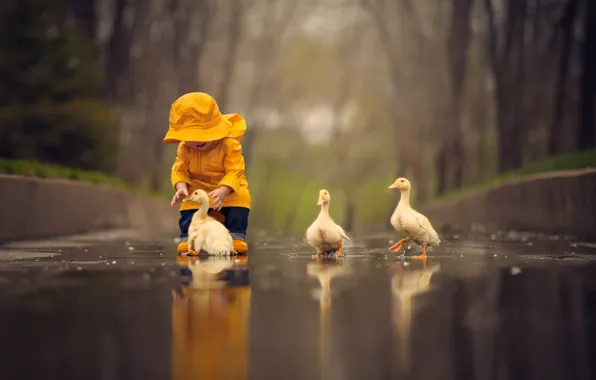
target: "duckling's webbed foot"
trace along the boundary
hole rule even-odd
[[[340,257],[344,256],[343,254],[342,247],[339,247],[338,251],[337,249],[336,257]]]
[[[424,243],[423,246],[423,253],[420,255],[411,257],[414,259],[423,259],[425,260],[427,256],[426,252],[427,250],[427,243]]]
[[[391,247],[390,246],[389,251],[393,251],[396,252],[402,249],[405,242],[406,242],[410,239],[407,237],[405,238],[404,238],[399,241]]]

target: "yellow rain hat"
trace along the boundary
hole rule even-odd
[[[246,129],[246,124],[243,118],[237,114],[222,115],[214,98],[206,93],[197,92],[193,92],[182,95],[171,105],[169,120],[169,128],[164,139],[165,143],[177,143],[181,141],[200,141],[205,142],[218,140],[227,137],[232,137],[238,140],[242,138]]]

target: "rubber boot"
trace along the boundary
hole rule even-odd
[[[247,243],[241,240],[233,240],[233,247],[235,251],[239,254],[247,254],[248,252],[248,247]]]

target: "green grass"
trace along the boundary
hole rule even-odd
[[[571,170],[575,170],[592,168],[596,168],[596,149],[582,152],[557,156],[541,161],[524,166],[514,174],[523,175],[528,175],[552,171]]]
[[[163,195],[152,192],[148,190],[130,185],[120,179],[98,171],[92,171],[69,168],[51,164],[44,164],[32,161],[0,159],[0,174],[20,175],[30,177],[74,180],[87,182],[133,192],[142,195],[157,197],[163,197]]]
[[[434,201],[448,201],[462,197],[490,187],[496,186],[510,180],[518,179],[530,175],[555,171],[574,170],[578,170],[596,168],[596,149],[586,151],[556,156],[540,161],[526,165],[515,171],[503,174],[474,185],[467,186],[449,193],[441,197],[436,198]]]

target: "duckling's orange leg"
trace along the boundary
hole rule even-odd
[[[396,251],[394,252],[401,250],[405,242],[406,242],[411,239],[408,238],[410,237],[405,237],[389,248],[389,251]]]
[[[340,246],[338,250],[337,249],[336,257],[342,257],[343,255],[342,251],[342,247]]]
[[[313,255],[312,256],[313,259],[316,259],[314,258],[319,259],[322,255],[322,253],[318,251],[317,252],[317,253]]]
[[[423,251],[422,255],[411,257],[414,259],[422,259],[426,260],[427,254],[426,256],[427,244],[428,243],[424,243],[423,246]]]

